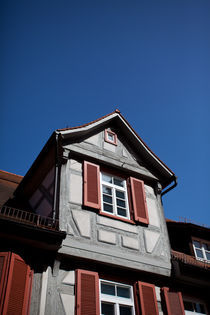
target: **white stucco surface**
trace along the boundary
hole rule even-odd
[[[116,244],[116,234],[108,231],[100,230],[98,232],[98,240],[102,242],[113,244]]]
[[[73,271],[69,271],[65,278],[64,278],[62,282],[66,284],[74,285],[75,283],[75,272]]]
[[[66,315],[72,315],[74,314],[75,306],[75,296],[67,295],[69,294],[64,294],[62,293],[61,295],[60,293],[62,302],[65,312]]]
[[[79,175],[75,174],[71,174],[70,177],[70,201],[74,203],[82,204],[82,177]]]
[[[90,214],[86,212],[80,211],[72,210],[73,217],[79,231],[81,235],[81,236],[90,238],[91,234],[90,219]]]
[[[130,225],[132,224],[122,222],[112,219],[100,216],[98,216],[98,223],[102,224],[103,225],[111,227],[122,230],[129,232],[138,233],[138,230],[136,226]]]
[[[149,253],[150,253],[154,250],[155,246],[157,243],[160,236],[160,233],[154,231],[144,230],[145,243],[146,247],[146,251]]]
[[[139,249],[139,241],[137,239],[125,236],[122,236],[122,243],[123,247],[131,248],[132,249],[137,249],[135,250]]]

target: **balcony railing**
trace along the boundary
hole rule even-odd
[[[12,221],[16,221],[21,222],[25,224],[29,224],[38,227],[54,230],[59,230],[59,221],[48,217],[40,216],[40,215],[25,211],[18,209],[5,206],[1,207],[0,208],[0,218],[6,218]]]

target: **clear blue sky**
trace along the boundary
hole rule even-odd
[[[0,87],[1,121],[0,127],[1,143],[0,168],[21,175],[25,174],[51,134],[53,130],[69,126],[74,126],[91,121],[118,108],[137,132],[149,146],[178,176],[178,187],[163,197],[166,216],[173,219],[183,216],[210,225],[210,168],[209,164],[210,148],[210,7],[210,0],[149,0],[145,1],[123,0],[72,1],[68,0],[43,1],[1,0],[0,5],[1,46],[0,55],[1,68]]]

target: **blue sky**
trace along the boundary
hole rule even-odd
[[[2,0],[0,4],[1,49],[0,54],[1,65],[0,90],[1,118],[0,131],[1,143],[0,168],[21,175],[25,174],[51,134],[55,129],[79,125],[93,120],[118,108],[137,132],[149,146],[178,176],[178,187],[163,197],[166,216],[177,220],[180,216],[186,217],[198,222],[210,225],[210,186],[209,182],[210,168],[209,164],[210,148],[209,142],[210,126],[209,122],[210,112],[210,0],[159,0],[136,1],[130,0],[66,1],[43,1]]]

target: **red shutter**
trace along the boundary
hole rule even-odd
[[[181,292],[177,292],[169,290],[170,289],[165,287],[162,289],[164,294],[165,304],[167,312],[168,315],[183,315],[185,314],[184,307],[183,303],[182,296]]]
[[[149,224],[148,211],[147,209],[146,198],[144,187],[144,182],[138,179],[131,177],[130,180],[131,184],[132,200],[133,204],[134,214],[135,221],[138,221],[147,224]]]
[[[4,302],[5,290],[7,278],[9,266],[9,262],[11,254],[10,252],[1,252],[0,255],[0,314],[2,314],[3,302]]]
[[[159,314],[156,296],[155,289],[154,285],[146,283],[140,282],[139,280],[138,284],[139,290],[140,302],[141,314],[144,315],[157,315]]]
[[[77,270],[76,273],[76,315],[99,315],[100,311],[99,302],[99,280],[98,273],[84,270]]]
[[[101,209],[101,204],[100,185],[100,169],[98,165],[88,162],[84,161],[84,205],[90,207],[97,209]]]
[[[31,285],[31,280],[32,274],[28,265],[26,265],[24,261],[16,254],[12,254],[8,277],[5,299],[3,310],[3,315],[13,315],[11,314],[20,315],[27,315],[29,312],[29,304]]]

